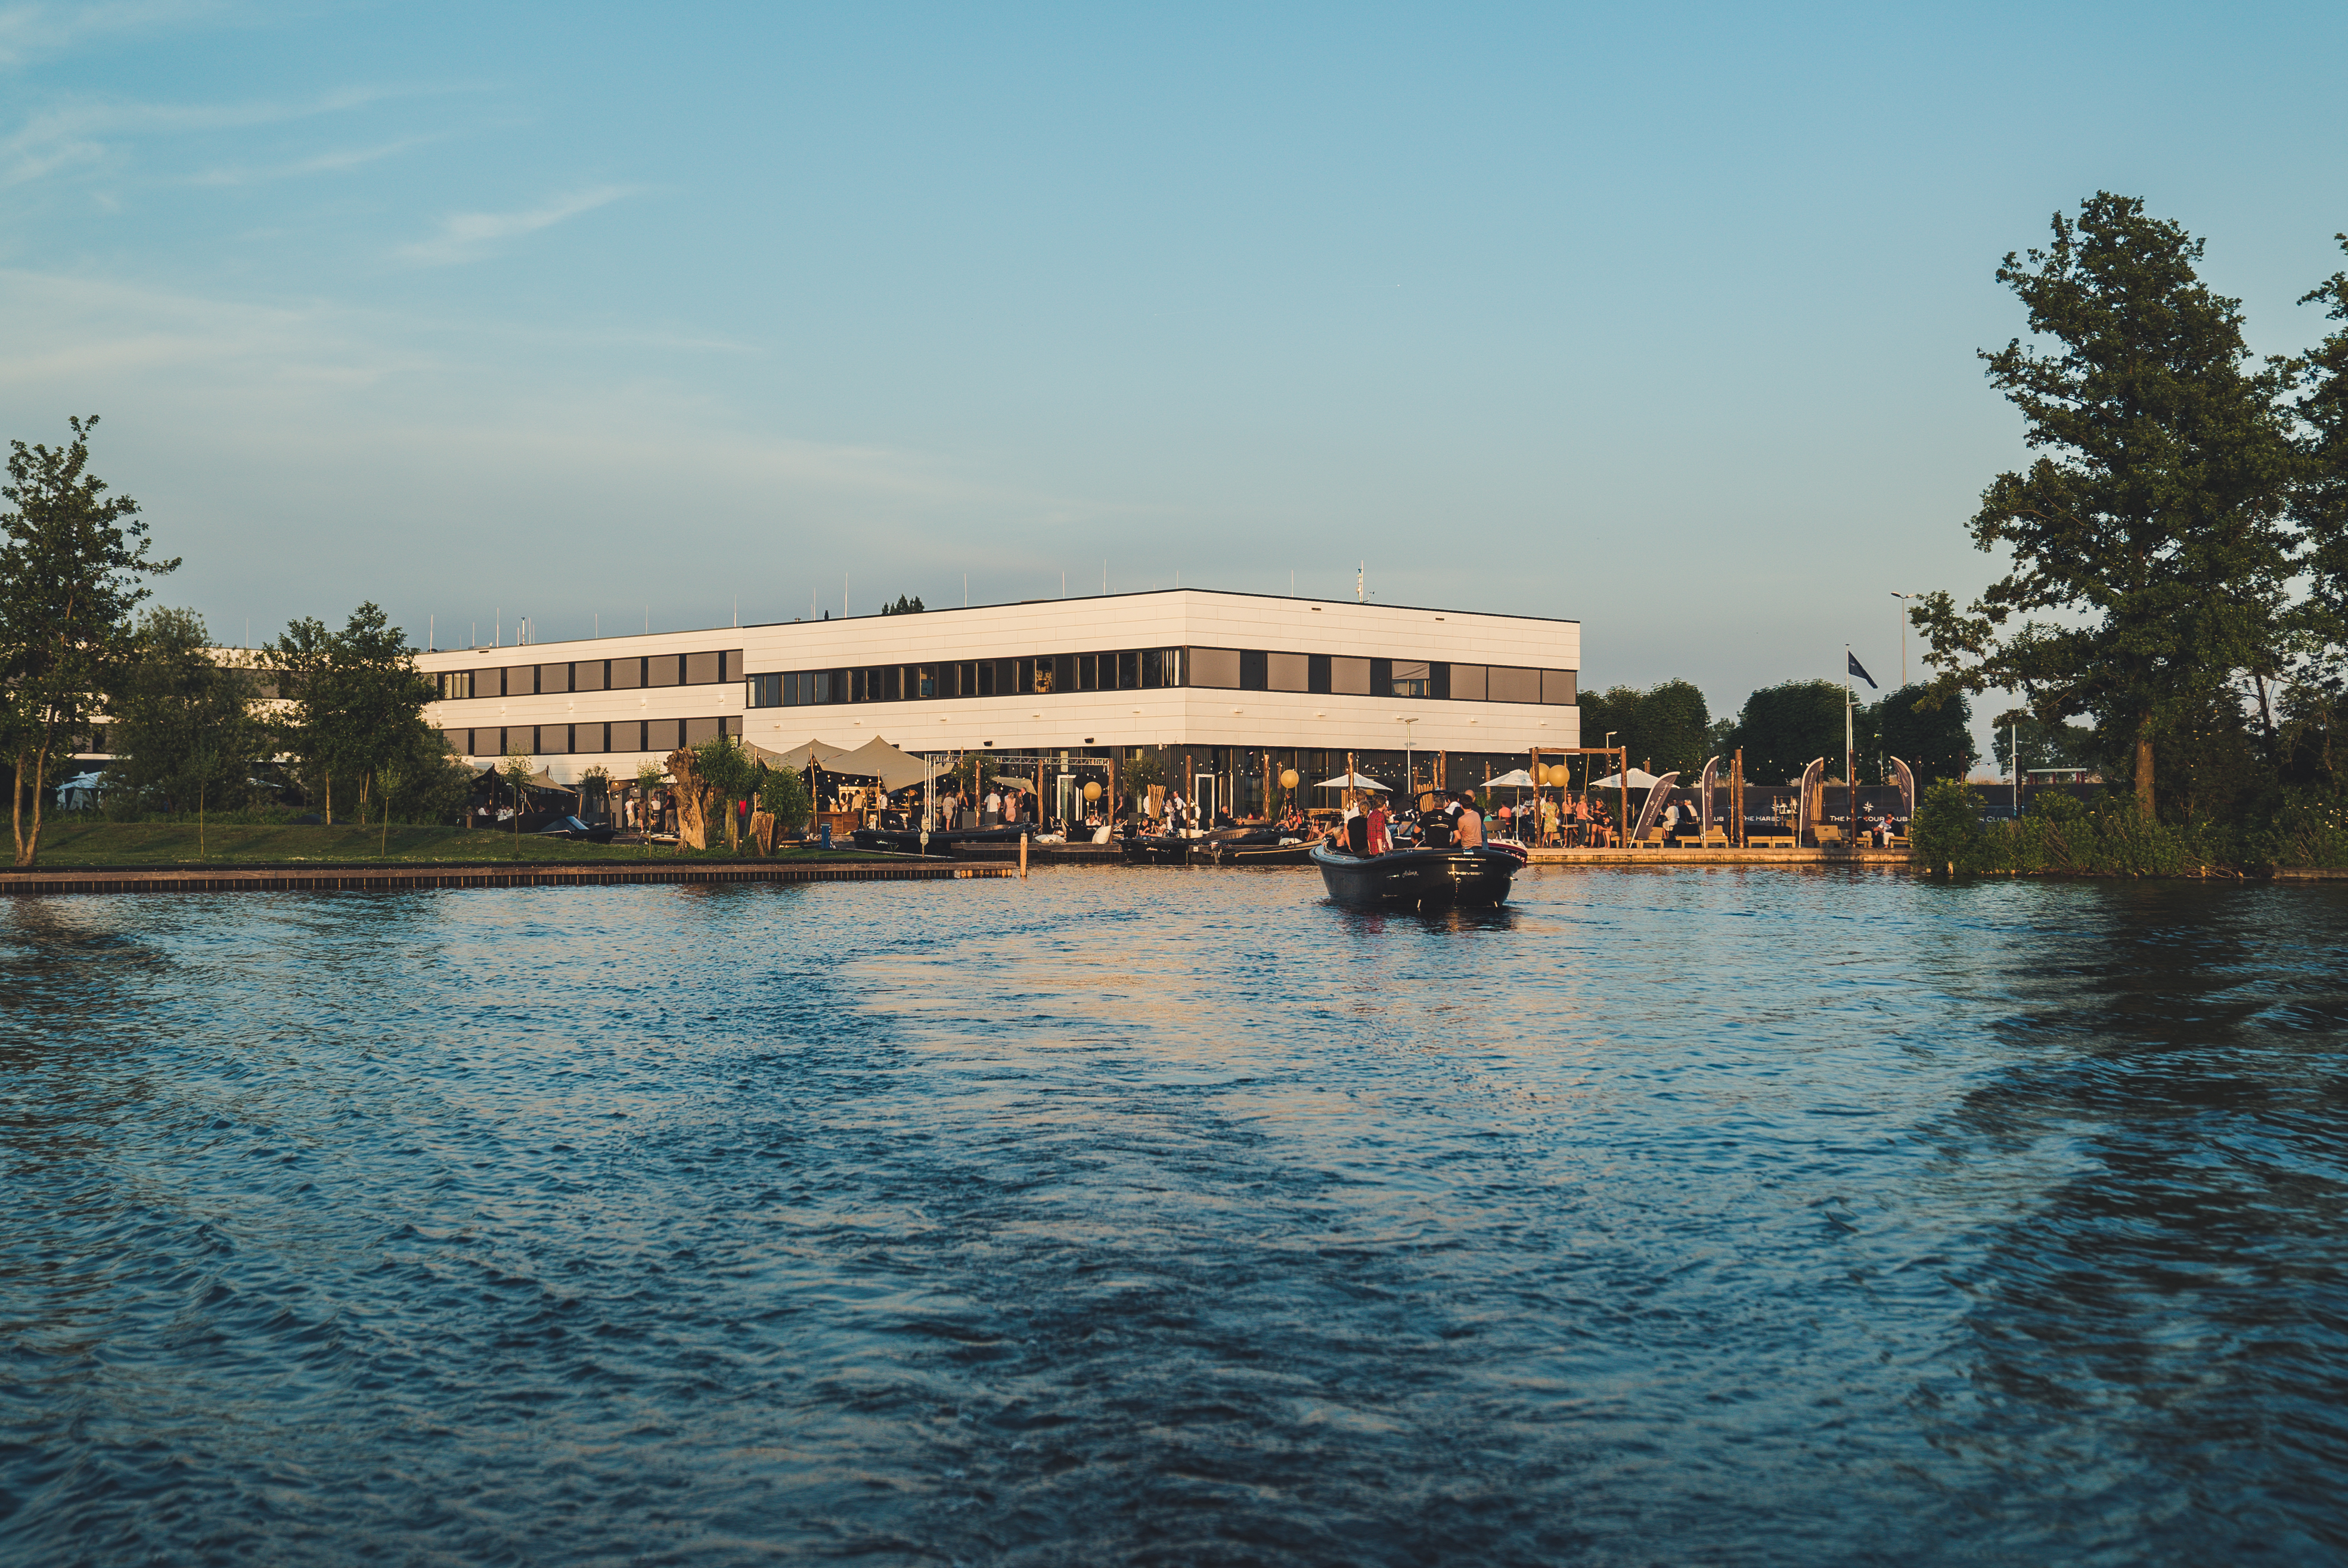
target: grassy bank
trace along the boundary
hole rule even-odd
[[[720,848],[680,855],[672,847],[629,845],[600,845],[525,835],[443,826],[392,825],[387,834],[380,827],[237,824],[207,825],[201,856],[196,824],[176,822],[72,822],[45,828],[37,865],[46,869],[216,865],[286,865],[436,863],[482,861],[563,863],[656,860],[726,861],[747,857]],[[884,858],[849,849],[830,852],[790,850],[776,859],[847,861]]]

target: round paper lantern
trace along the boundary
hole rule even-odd
[[[1552,765],[1546,770],[1547,782],[1552,786],[1564,787],[1570,781],[1568,764],[1560,764]]]
[[[1101,785],[1097,782],[1087,782],[1083,788],[1084,798],[1088,802],[1097,802],[1103,793]]]
[[[1300,782],[1300,775],[1293,768],[1282,771],[1280,781],[1282,789],[1293,791]]]

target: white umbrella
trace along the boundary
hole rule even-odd
[[[1534,781],[1525,769],[1517,769],[1508,774],[1491,778],[1486,787],[1499,788],[1535,788]]]
[[[1657,776],[1638,768],[1628,769],[1627,780],[1622,775],[1611,775],[1595,781],[1587,787],[1594,789],[1607,789],[1622,787],[1627,783],[1627,787],[1637,789],[1652,788],[1661,782]]]
[[[1351,774],[1337,776],[1321,783],[1316,788],[1352,788],[1365,789],[1384,793],[1391,793],[1386,785],[1365,775]]]

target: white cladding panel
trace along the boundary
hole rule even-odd
[[[771,748],[815,738],[852,746],[878,734],[910,751],[1205,745],[1400,750],[1406,728],[1416,749],[1495,752],[1579,744],[1579,707],[1512,702],[1401,699],[1362,694],[1370,657],[1545,670],[1581,670],[1579,622],[1187,589],[923,612],[426,653],[417,661],[426,672],[740,650],[743,674],[1173,647],[1268,650],[1274,688],[1303,686],[1305,654],[1334,655],[1332,694],[1202,687],[746,709],[742,681],[434,702],[427,717],[443,729],[737,716],[746,740]],[[599,763],[623,777],[644,756],[632,750],[549,759],[558,779]]]

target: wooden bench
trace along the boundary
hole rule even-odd
[[[1678,847],[1684,849],[1728,848],[1731,841],[1725,826],[1715,825],[1699,835],[1684,835],[1679,842]]]
[[[1812,828],[1817,845],[1820,847],[1835,846],[1842,845],[1844,841],[1841,828],[1834,825],[1818,824]]]
[[[1749,835],[1746,840],[1747,847],[1779,848],[1794,848],[1798,846],[1797,836],[1790,835]]]

